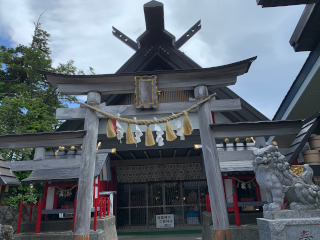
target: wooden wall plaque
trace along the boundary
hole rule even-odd
[[[157,76],[155,75],[146,75],[144,76],[135,76],[135,102],[136,108],[157,108],[158,106],[157,85]]]

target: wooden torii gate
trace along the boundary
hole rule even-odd
[[[56,74],[48,72],[42,72],[50,83],[58,87],[58,91],[62,94],[83,95],[87,94],[87,104],[93,105],[101,110],[115,115],[119,113],[123,116],[154,115],[170,114],[173,112],[179,112],[186,109],[194,104],[194,102],[161,103],[156,109],[142,111],[133,105],[109,106],[100,103],[102,94],[126,94],[135,92],[135,84],[134,77],[141,75],[157,75],[158,91],[189,90],[194,90],[195,98],[200,101],[208,96],[208,88],[213,88],[222,87],[235,84],[238,76],[245,73],[249,70],[251,63],[257,58],[255,57],[243,61],[217,67],[198,69],[134,73],[81,76],[75,76]],[[205,166],[212,212],[213,226],[215,230],[215,239],[231,239],[229,224],[220,169],[218,156],[215,139],[210,130],[210,124],[212,123],[211,112],[237,111],[241,109],[240,100],[238,99],[218,100],[213,99],[201,105],[198,110],[198,117],[204,162]],[[80,167],[80,175],[78,189],[77,213],[75,219],[75,231],[73,239],[76,240],[89,239],[91,202],[93,193],[94,158],[96,151],[96,146],[98,135],[99,118],[104,118],[106,117],[90,109],[84,108],[76,109],[57,109],[57,119],[66,120],[84,119],[84,130],[88,133],[84,136],[82,160]]]

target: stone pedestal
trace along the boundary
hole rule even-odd
[[[320,239],[320,210],[304,210],[300,211],[290,210],[282,210],[280,211],[264,211],[264,218],[257,218],[258,228],[259,232],[260,240],[297,240],[306,239],[315,240]]]

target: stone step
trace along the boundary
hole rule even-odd
[[[41,225],[41,232],[56,232],[67,231],[71,231],[72,229],[73,220],[71,219],[63,219],[59,220],[42,220]],[[36,222],[32,222],[24,221],[26,222],[22,222],[21,226],[20,233],[34,233],[35,231]],[[97,221],[97,229],[103,229],[104,218],[98,218]],[[92,230],[94,226],[94,220],[92,217],[90,227]]]
[[[42,232],[37,234],[33,233],[25,233],[15,234],[14,237],[15,240],[72,240],[73,238],[73,233],[70,231],[67,231],[63,232]],[[95,232],[94,231],[90,231],[90,240],[100,240],[104,239],[104,231],[100,229]]]
[[[22,230],[20,234],[15,234],[14,237],[15,240],[73,240],[73,234],[71,230],[72,226],[72,219],[70,220],[51,220],[43,221],[41,225],[41,233],[35,234],[34,232],[34,228],[32,228],[32,231],[26,232],[22,232]],[[115,226],[115,216],[108,216],[101,219],[97,219],[97,231],[93,232],[93,217],[91,223],[90,240],[118,240],[117,234]],[[26,225],[30,226],[35,227],[35,223],[27,223]],[[61,230],[68,227],[71,229],[65,230]]]

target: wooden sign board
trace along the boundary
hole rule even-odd
[[[135,102],[136,108],[157,108],[158,106],[157,85],[157,77],[156,75],[152,75],[150,76],[146,75],[144,76],[135,76],[135,94],[136,100]]]

